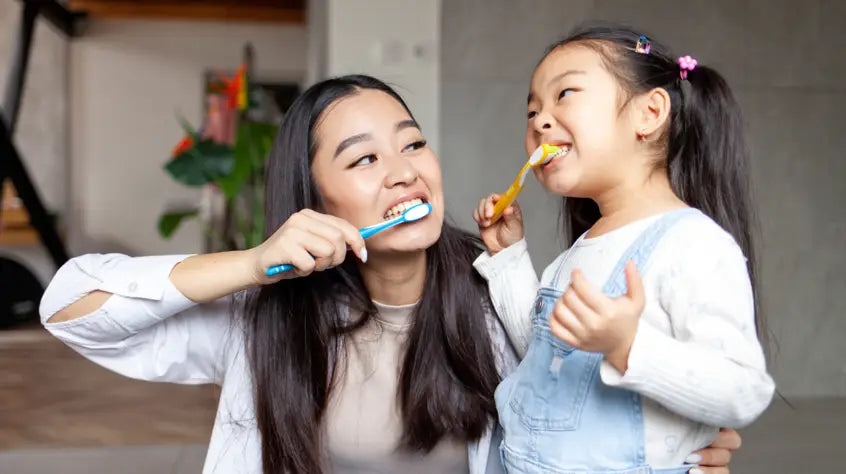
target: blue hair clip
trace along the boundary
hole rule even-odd
[[[641,35],[638,40],[635,48],[635,52],[648,55],[650,53],[651,43],[646,36]]]

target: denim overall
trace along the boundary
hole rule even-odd
[[[548,320],[555,303],[564,293],[558,289],[560,274],[568,258],[566,254],[548,287],[542,287],[537,295],[533,321],[533,339],[526,355],[517,369],[504,380],[496,390],[496,403],[504,435],[500,450],[506,472],[513,473],[597,474],[667,474],[686,473],[691,465],[667,469],[653,469],[645,462],[644,427],[641,399],[638,393],[602,384],[598,368],[604,355],[578,350],[558,339],[550,331]],[[641,234],[620,258],[603,288],[605,294],[615,298],[626,292],[625,264],[631,259],[642,273],[653,250],[667,230],[682,218],[700,213],[692,208],[667,213],[660,217]]]

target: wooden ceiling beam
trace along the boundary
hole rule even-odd
[[[68,0],[68,7],[75,12],[80,12],[92,19],[149,19],[246,21],[300,24],[305,24],[305,1],[238,0],[175,1],[153,0]]]

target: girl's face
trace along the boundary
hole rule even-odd
[[[374,236],[366,241],[369,255],[380,252],[410,252],[425,249],[434,244],[440,236],[444,215],[441,171],[437,157],[428,146],[417,124],[402,105],[385,92],[364,88],[357,93],[338,100],[326,108],[316,127],[316,150],[312,164],[312,174],[324,202],[324,212],[343,218],[358,228],[376,224],[400,214],[405,207],[414,203],[427,202],[434,208],[427,217],[412,223],[401,224]]]
[[[525,142],[527,154],[531,154],[540,144],[547,143],[569,148],[569,152],[534,170],[535,176],[549,192],[564,196],[594,198],[619,183],[626,173],[628,160],[637,145],[637,134],[631,117],[621,105],[622,91],[616,79],[605,68],[599,54],[584,45],[568,44],[554,50],[544,58],[533,74],[528,101],[528,118]]]

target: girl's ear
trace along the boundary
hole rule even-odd
[[[634,126],[634,132],[638,139],[647,140],[661,130],[669,118],[671,105],[670,97],[667,91],[663,88],[655,88],[637,97],[631,104],[632,108],[632,122]]]

